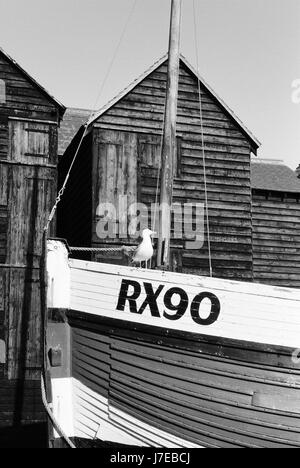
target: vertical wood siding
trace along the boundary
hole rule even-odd
[[[57,130],[55,126],[47,124],[42,124],[33,122],[15,121],[11,121],[9,125],[10,147],[8,159],[15,162],[30,164],[35,164],[44,165],[57,163]]]
[[[0,112],[0,159],[7,159],[8,153],[9,142],[8,127],[8,119],[6,116],[2,116]]]
[[[7,448],[11,446],[19,448],[27,443],[30,447],[37,448],[42,443],[44,447],[46,443],[46,427],[40,425],[41,422],[45,422],[45,414],[41,397],[39,381],[28,381],[23,383],[16,381],[6,381],[3,377],[0,372],[0,448]],[[29,425],[38,424],[38,431],[34,431]],[[20,431],[22,425],[28,428]]]
[[[0,263],[5,263],[6,257],[6,253],[7,245],[6,247],[7,241],[7,233],[8,219],[7,208],[5,207],[0,207]]]
[[[97,224],[100,218],[99,213],[99,206],[106,203],[111,204],[116,210],[108,215],[120,221],[124,220],[124,213],[120,205],[121,197],[127,196],[127,202],[129,206],[137,202],[137,135],[126,132],[102,131],[94,136],[94,158],[93,177],[94,197],[93,212],[95,215],[93,229],[93,243],[99,242],[99,238],[96,233]],[[130,217],[125,214],[125,223],[130,222]]]
[[[8,200],[8,168],[4,166],[1,166],[0,173],[0,263],[5,263],[6,259],[7,247],[7,240],[8,218],[7,204]]]
[[[5,84],[5,97],[0,104],[0,261],[1,265],[0,270],[0,340],[5,341],[5,362],[0,362],[0,446],[2,442],[2,427],[9,435],[10,429],[17,425],[33,423],[45,420],[45,414],[42,406],[40,392],[41,344],[41,321],[39,271],[40,264],[42,231],[56,196],[57,128],[61,111],[54,101],[36,85],[11,61],[0,52],[0,78]],[[55,225],[50,234],[54,234]]]
[[[43,229],[46,223],[50,208],[55,198],[56,190],[55,171],[37,166],[25,167],[14,166],[12,172],[10,180],[8,209],[10,214],[8,225],[7,248],[6,263],[15,267],[10,269],[10,279],[7,291],[8,339],[9,348],[8,355],[8,374],[10,378],[18,378],[25,372],[32,370],[31,375],[32,379],[38,377],[41,360],[41,336],[40,281],[39,272],[42,249],[42,241]]]
[[[300,288],[300,208],[299,197],[295,196],[285,196],[283,200],[281,194],[275,195],[267,195],[265,193],[256,191],[253,195],[253,202],[252,206],[253,218],[253,245],[254,267],[254,280],[261,283],[270,284],[281,286]]]

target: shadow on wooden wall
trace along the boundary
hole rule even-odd
[[[41,247],[35,244],[38,237],[43,238],[36,235],[38,216],[42,215],[38,213],[39,201],[38,167],[36,168],[33,180],[32,191],[28,209],[28,223],[29,229],[27,234],[26,259],[26,267],[23,277],[19,277],[19,293],[22,297],[21,308],[20,312],[15,309],[15,313],[20,313],[19,319],[13,323],[18,323],[17,330],[18,337],[14,337],[17,341],[15,358],[16,362],[12,364],[15,368],[15,392],[13,414],[13,424],[14,428],[21,428],[26,420],[26,415],[30,413],[32,418],[38,421],[44,420],[39,380],[39,375],[42,366],[41,346],[41,325],[42,323],[41,316],[39,322],[34,324],[31,322],[36,319],[38,312],[35,308],[40,306],[40,299],[36,293],[36,286],[38,286],[39,277],[36,277],[36,259]],[[27,365],[30,363],[30,351],[34,346],[38,347],[36,351],[40,358],[39,366],[34,368]]]

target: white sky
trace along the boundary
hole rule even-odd
[[[199,44],[200,73],[263,144],[259,152],[260,157],[283,160],[294,169],[300,162],[300,105],[292,102],[292,82],[300,77],[300,0],[196,0]],[[52,94],[66,106],[74,107],[93,108],[126,20],[135,0],[0,0],[1,25],[0,30],[0,45]],[[167,51],[170,0],[138,0],[106,86],[97,107],[104,103],[126,86]],[[183,0],[182,52],[194,66],[196,65],[193,29],[193,0]]]

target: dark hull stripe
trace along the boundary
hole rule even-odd
[[[170,331],[87,315],[74,311],[68,311],[66,315],[72,330],[72,375],[84,385],[109,401],[109,405],[158,429],[201,446],[212,447],[300,447],[300,367],[291,362],[292,349],[275,346],[253,344],[253,353],[249,348],[251,344],[240,341],[221,339],[193,334]],[[93,423],[98,409],[81,395],[76,403],[75,426],[85,424],[88,431],[88,421],[78,422],[82,413]]]
[[[199,352],[220,358],[226,358],[245,361],[248,363],[267,365],[271,367],[280,368],[283,373],[285,368],[288,374],[291,368],[300,376],[300,365],[293,363],[291,358],[294,348],[236,340],[193,333],[143,325],[125,321],[106,318],[71,310],[73,311],[67,311],[67,317],[70,324],[79,328],[83,328],[103,334],[107,336],[117,336],[125,338],[130,338],[134,333],[138,341],[170,347],[185,351]]]

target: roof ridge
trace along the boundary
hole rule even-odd
[[[109,108],[115,103],[127,94],[153,71],[161,65],[168,58],[168,54],[164,54],[161,58],[156,61],[142,73],[136,78],[132,81],[129,84],[113,97],[104,105],[98,110],[96,110],[88,121],[88,125],[92,124],[96,120]]]
[[[78,111],[91,112],[92,112],[92,110],[87,108],[75,107],[67,107],[66,110]]]
[[[186,65],[194,74],[199,80],[208,90],[220,103],[230,115],[234,118],[248,136],[256,143],[257,147],[261,146],[261,143],[247,127],[235,113],[225,102],[214,90],[207,82],[199,73],[195,68],[188,60],[185,56],[181,54],[181,59]]]
[[[46,94],[49,99],[56,103],[56,105],[61,108],[62,113],[61,111],[62,116],[66,110],[66,107],[51,94],[34,78],[14,59],[0,46],[0,53],[2,53],[6,59],[12,63],[22,74],[26,76],[26,78],[39,88],[42,93]]]
[[[111,99],[103,106],[97,111],[95,111],[91,118],[88,120],[87,124],[90,125],[94,123],[102,114],[130,92],[148,76],[153,72],[168,59],[168,54],[169,53],[165,54],[153,64],[149,68],[115,96]],[[214,97],[228,114],[232,117],[241,129],[248,137],[252,141],[253,145],[252,147],[254,154],[261,144],[261,143],[243,123],[232,110],[218,95],[202,77],[198,73],[195,69],[188,61],[183,54],[180,54],[180,58],[183,63],[198,79],[205,87]]]

